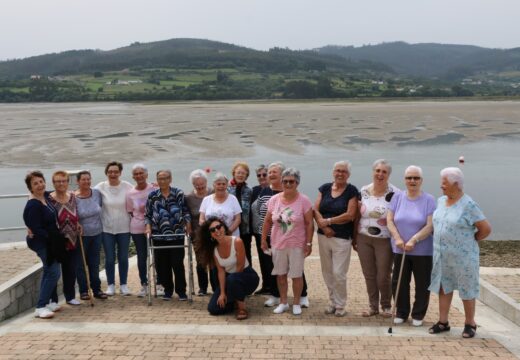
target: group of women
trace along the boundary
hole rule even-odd
[[[129,241],[132,237],[136,247],[141,288],[138,296],[145,296],[148,280],[146,276],[147,235],[151,236],[157,246],[183,243],[185,234],[190,234],[195,246],[199,295],[206,295],[210,285],[213,293],[208,306],[209,313],[216,315],[236,310],[236,318],[242,320],[248,317],[245,299],[257,289],[260,279],[252,267],[251,246],[254,237],[258,253],[262,284],[256,294],[269,295],[264,306],[274,307],[275,315],[288,311],[288,279],[291,279],[293,296],[292,313],[299,316],[309,304],[304,268],[305,259],[312,251],[314,228],[316,223],[322,275],[328,291],[328,304],[324,313],[340,317],[347,313],[347,275],[352,248],[358,252],[368,296],[368,306],[361,316],[392,316],[392,295],[397,299],[394,323],[403,323],[411,316],[413,326],[421,326],[429,305],[430,290],[439,294],[439,320],[428,330],[432,334],[450,330],[448,315],[454,289],[463,300],[466,319],[462,337],[473,337],[476,331],[475,300],[478,296],[478,241],[488,236],[491,228],[477,204],[463,192],[464,176],[459,168],[446,168],[441,171],[441,188],[444,195],[436,202],[433,196],[422,191],[423,174],[420,167],[411,165],[404,172],[404,191],[388,182],[393,168],[387,160],[378,160],[373,164],[372,182],[359,190],[349,182],[351,167],[347,160],[334,163],[331,182],[320,185],[315,203],[297,190],[301,180],[300,172],[279,162],[255,168],[258,184],[251,188],[247,182],[251,170],[246,162],[238,162],[233,166],[230,180],[222,173],[216,173],[210,188],[206,171],[198,169],[189,174],[193,189],[186,197],[182,190],[172,186],[172,173],[166,169],[157,172],[156,183],[149,184],[146,166],[137,163],[131,170],[136,186],[120,179],[123,166],[117,162],[108,163],[104,171],[108,179],[91,189],[90,173],[83,171],[77,174],[78,191],[67,191],[68,175],[61,170],[53,174],[54,193],[46,192],[44,175],[38,171],[27,174],[26,183],[32,195],[23,214],[29,231],[27,242],[43,261],[43,274],[36,315],[48,319],[58,310],[56,286],[62,267],[65,301],[71,305],[81,304],[75,299],[74,286],[78,280],[81,300],[89,300],[88,286],[96,298],[104,299],[115,294],[115,260],[117,255],[121,295],[131,295],[127,285]],[[187,300],[183,246],[172,249],[161,249],[156,252],[157,281],[164,289],[163,300],[170,300],[175,292],[180,300]],[[101,292],[98,271],[101,243],[104,248],[108,290]],[[91,284],[86,283],[78,243],[83,246]],[[410,305],[410,283],[413,274],[415,285],[415,301]]]

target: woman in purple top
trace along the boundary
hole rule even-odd
[[[401,283],[397,298],[395,324],[406,322],[411,310],[412,322],[413,326],[421,326],[428,308],[430,294],[429,289],[432,266],[433,243],[432,232],[432,218],[435,207],[435,200],[433,196],[420,190],[423,181],[422,168],[412,165],[405,170],[405,179],[406,191],[397,192],[392,199],[387,214],[387,226],[391,234],[392,249],[394,253],[394,264],[392,278],[392,290],[395,298],[401,262],[404,261]],[[412,309],[410,309],[410,280],[413,273],[415,284],[415,299]],[[403,260],[403,253],[407,254]]]

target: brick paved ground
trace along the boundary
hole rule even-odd
[[[313,254],[306,262],[306,274],[309,284],[310,309],[304,309],[302,316],[296,317],[289,313],[278,315],[272,314],[272,309],[263,307],[264,296],[251,296],[247,301],[250,313],[250,319],[239,322],[231,315],[215,317],[208,315],[205,307],[210,297],[194,297],[193,303],[155,299],[152,306],[148,306],[146,300],[135,296],[125,297],[117,295],[105,301],[96,300],[95,306],[91,307],[86,304],[74,307],[68,305],[51,320],[27,319],[24,325],[14,326],[8,331],[0,331],[0,359],[153,359],[176,358],[204,359],[213,358],[273,358],[302,359],[306,358],[385,359],[458,359],[481,358],[515,359],[514,355],[492,338],[483,338],[482,331],[476,339],[466,340],[460,338],[459,330],[437,336],[429,335],[426,330],[437,318],[437,297],[433,294],[424,327],[416,329],[409,325],[393,326],[395,336],[385,336],[390,321],[379,316],[364,318],[359,314],[368,307],[366,290],[357,257],[353,256],[348,277],[349,285],[348,315],[341,319],[322,313],[327,303],[316,246]],[[450,318],[452,326],[463,327],[463,316],[456,308],[452,308]],[[135,266],[130,270],[129,285],[135,291],[139,289],[137,271]],[[310,328],[316,336],[290,336],[298,335],[294,329]],[[343,331],[344,336],[319,336],[328,333],[326,329]],[[193,329],[193,333],[181,335],[170,330],[177,329]],[[364,336],[350,335],[349,331],[355,331],[360,329],[366,332]],[[266,334],[262,329],[273,329],[272,325],[279,331]],[[256,258],[253,265],[258,268]]]
[[[40,262],[39,258],[37,257],[35,253],[26,247],[20,247],[22,248],[8,249],[0,249],[0,284],[1,284],[12,278],[17,274],[21,273],[31,267],[31,266]]]
[[[515,275],[481,275],[481,278],[487,281],[517,302],[520,303],[520,273]]]

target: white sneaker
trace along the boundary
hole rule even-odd
[[[36,308],[35,313],[35,317],[45,319],[52,318],[55,314],[55,313],[51,311],[46,307],[41,307],[43,308]]]
[[[269,298],[264,302],[264,306],[268,307],[272,307],[280,304],[280,299],[279,297],[269,296]]]
[[[61,310],[61,307],[55,302],[51,302],[45,307],[52,312],[56,312]]]
[[[330,315],[334,314],[336,310],[335,306],[331,305],[328,305],[325,309],[324,313],[328,315]],[[301,300],[300,303],[301,305]]]
[[[130,290],[126,284],[121,284],[120,287],[120,291],[121,295],[125,296],[129,296],[131,295],[131,291]]]
[[[81,305],[81,302],[78,300],[74,298],[74,299],[69,300],[71,301],[67,301],[67,304],[75,306]]]
[[[292,308],[293,315],[301,315],[302,313],[302,309],[300,305],[298,305],[294,304]]]
[[[157,296],[163,296],[165,294],[163,285],[157,284],[156,288]]]
[[[279,304],[273,311],[273,313],[278,314],[280,314],[290,309],[288,304]]]
[[[394,323],[395,324],[400,324],[404,323],[404,319],[402,318],[396,317],[396,319],[395,317],[393,321]]]
[[[344,309],[336,309],[334,315],[337,317],[344,317],[346,314],[346,310]]]
[[[137,295],[139,297],[145,297],[147,294],[147,286],[145,285],[143,285]]]
[[[307,296],[302,296],[300,299],[300,304],[302,308],[309,308],[310,304]]]
[[[418,327],[422,326],[423,322],[423,320],[412,319],[412,325],[416,327]]]
[[[106,291],[105,292],[106,295],[110,296],[114,296],[115,294],[115,285],[113,284],[109,284]]]

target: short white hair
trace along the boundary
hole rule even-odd
[[[420,177],[422,178],[423,176],[423,172],[421,168],[421,167],[415,165],[411,165],[407,167],[404,173],[406,175],[410,171],[416,171],[418,172]]]
[[[217,172],[214,177],[213,182],[214,183],[218,182],[219,181],[225,181],[227,184],[228,180],[228,179],[225,174],[221,172]]]
[[[195,180],[200,178],[205,180],[207,183],[207,176],[205,171],[201,169],[196,169],[191,172],[189,176],[190,183],[194,184],[193,183]]]
[[[336,161],[338,162],[334,163],[333,169],[334,169],[338,166],[342,166],[346,168],[348,173],[350,174],[351,172],[351,166],[350,162],[345,160],[340,160],[342,161]]]
[[[275,161],[277,162],[273,162],[268,166],[268,170],[272,168],[273,167],[277,167],[280,171],[281,174],[285,169],[285,166],[283,162],[279,161]]]
[[[464,179],[464,175],[463,173],[459,168],[455,167],[448,167],[443,169],[442,169],[440,173],[441,178],[446,178],[449,183],[452,184],[457,183],[459,190],[463,190]]]
[[[375,170],[377,166],[382,165],[386,167],[388,172],[388,175],[390,175],[392,171],[392,167],[390,163],[387,160],[383,159],[379,159],[375,161],[372,166],[372,170]]]
[[[137,163],[132,166],[132,174],[135,170],[140,169],[141,169],[147,174],[148,174],[148,170],[146,166],[144,164],[140,163]]]

